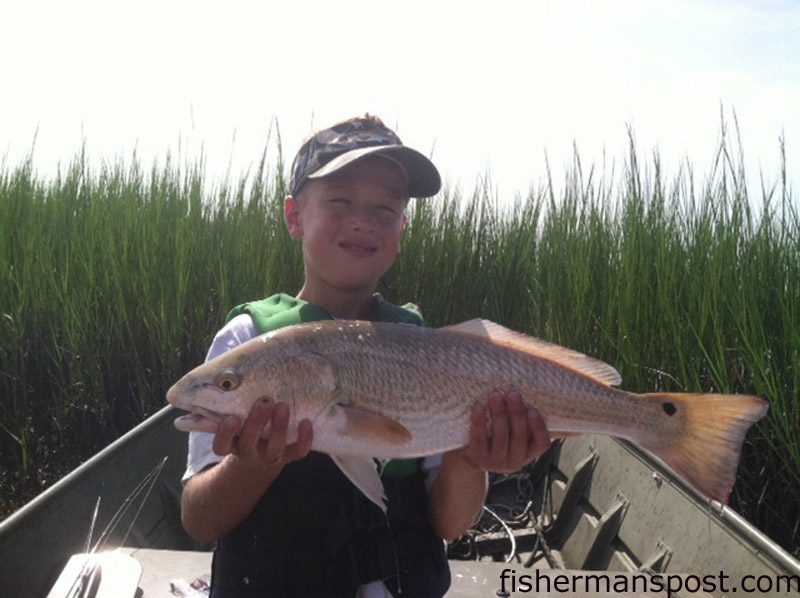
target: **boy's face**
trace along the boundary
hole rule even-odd
[[[406,223],[405,210],[408,200],[407,182],[404,171],[391,160],[377,156],[368,156],[327,177],[307,180],[296,198],[287,198],[285,210],[286,223],[292,238],[302,238],[307,285],[322,285],[346,291],[373,290],[379,279],[389,268],[396,258]]]

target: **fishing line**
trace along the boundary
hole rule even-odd
[[[164,467],[168,457],[163,457],[165,458],[149,472],[145,476],[134,489],[125,499],[122,506],[116,512],[91,550],[93,554],[100,548],[105,546],[110,536],[119,524],[122,519],[127,513],[133,503],[147,486],[148,490],[143,499],[142,504],[147,500],[154,484]],[[130,528],[136,522],[135,517]],[[137,517],[141,510],[141,506],[137,513]]]
[[[154,485],[165,465],[168,457],[164,457],[159,464],[146,474],[133,490],[125,499],[122,506],[116,512],[101,534],[96,543],[91,547],[91,542],[98,514],[101,497],[98,496],[91,520],[85,551],[90,556],[84,562],[75,579],[66,594],[68,598],[78,597],[88,595],[94,588],[95,592],[100,581],[100,563],[91,558],[100,548],[104,548],[110,536],[127,513],[134,500],[147,488],[134,517],[121,543],[123,546],[153,489]]]
[[[80,597],[87,594],[92,586],[99,582],[99,578],[95,574],[97,571],[98,564],[92,560],[90,555],[84,562],[66,593],[66,598]],[[84,553],[91,555],[90,548],[94,530],[102,497],[98,496],[90,523],[90,528],[84,549]]]
[[[509,563],[516,554],[516,540],[512,531],[503,519],[488,506],[484,505],[482,508],[498,521],[509,537],[511,545],[511,549],[505,560],[505,563]]]
[[[139,503],[139,507],[132,519],[129,527],[120,544],[122,546],[124,546],[144,506],[152,492],[156,482],[168,458],[165,456],[163,460],[158,464],[150,474],[151,478],[148,488],[143,498]]]
[[[388,510],[383,512],[384,519],[389,535],[390,542],[392,549],[392,554],[394,562],[395,572],[397,583],[397,594],[403,594],[401,583],[399,559],[393,531],[390,524],[388,516]]]
[[[87,554],[90,550],[91,542],[95,525],[97,519],[101,498],[102,497],[98,496],[96,502],[90,525],[90,529],[88,534],[84,551]]]
[[[397,582],[397,594],[403,594],[402,590],[400,572],[399,559],[393,531],[388,516],[388,508],[383,511],[384,522],[387,529],[392,550],[392,554]],[[389,459],[374,459],[379,477],[383,477],[384,470],[389,462]]]

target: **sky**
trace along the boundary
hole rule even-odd
[[[481,2],[422,1],[252,2],[74,0],[70,2],[35,0],[11,3],[5,0],[0,23],[0,159],[14,166],[33,150],[34,168],[48,177],[84,148],[94,163],[129,160],[134,152],[146,165],[167,155],[189,164],[203,155],[207,179],[222,180],[229,171],[236,178],[256,164],[265,149],[275,158],[279,131],[283,155],[289,163],[301,142],[313,130],[364,112],[377,114],[411,146],[433,157],[448,186],[470,191],[487,174],[501,199],[523,194],[546,179],[546,157],[557,181],[577,146],[583,164],[620,171],[631,128],[645,160],[657,149],[668,177],[686,160],[698,179],[711,167],[724,118],[730,132],[738,124],[750,186],[779,178],[779,138],[785,138],[788,177],[795,191],[800,178],[800,2],[769,0],[544,0]]]

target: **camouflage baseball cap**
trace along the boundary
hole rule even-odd
[[[376,154],[387,156],[404,168],[408,179],[410,197],[428,197],[436,194],[441,186],[440,175],[434,164],[421,153],[403,145],[399,137],[376,117],[368,114],[363,117],[356,117],[316,132],[303,143],[292,164],[289,192],[294,197],[307,179],[322,178],[365,156]]]

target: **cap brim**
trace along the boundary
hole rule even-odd
[[[400,145],[385,145],[360,148],[346,152],[338,156],[313,173],[309,174],[306,178],[312,179],[325,177],[368,155],[385,155],[397,162],[404,168],[408,176],[409,192],[409,197],[423,198],[432,196],[439,192],[441,185],[441,177],[436,167],[426,156],[411,148]]]

